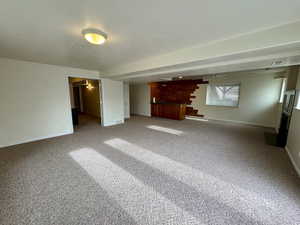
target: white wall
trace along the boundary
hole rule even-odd
[[[124,83],[124,118],[126,119],[130,118],[130,100],[129,85],[128,83]]]
[[[287,149],[294,164],[294,165],[298,171],[299,175],[300,175],[300,131],[300,110],[298,109],[294,109],[294,110],[291,122],[289,133],[287,147]]]
[[[130,107],[131,113],[136,115],[151,116],[151,112],[150,97],[151,99],[150,93],[150,89],[149,85],[145,84],[132,84],[134,85],[130,85]]]
[[[244,73],[232,73],[232,74],[209,79],[210,84],[234,84],[239,83],[241,84],[240,91],[240,100],[239,107],[232,107],[210,106],[205,104],[206,100],[206,89],[207,85],[200,85],[200,88],[196,90],[194,94],[197,98],[193,99],[192,105],[194,108],[199,110],[199,114],[203,114],[206,118],[210,119],[232,121],[269,127],[276,127],[277,119],[277,110],[281,87],[281,79],[274,79],[274,74],[264,73],[259,74],[253,73],[246,74]]]
[[[124,107],[123,86],[123,82],[110,80],[111,79],[101,79],[102,91],[102,116],[103,114],[102,124],[105,126],[109,126],[124,123]]]
[[[0,86],[0,147],[7,146],[60,135],[69,134],[73,132],[71,112],[70,94],[68,84],[68,76],[91,78],[95,79],[99,78],[99,73],[95,71],[90,71],[72,68],[57,66],[0,58],[0,75],[1,79]]]
[[[291,123],[289,131],[288,141],[287,146],[286,148],[297,171],[300,176],[300,109],[295,108],[292,116]],[[296,88],[299,92],[300,90],[300,76],[298,76],[297,86]]]

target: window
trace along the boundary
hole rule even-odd
[[[234,84],[236,85],[208,85],[207,88],[206,103],[207,105],[222,106],[237,107],[239,104],[240,89],[240,85],[238,84]]]
[[[283,103],[284,97],[285,92],[287,83],[287,78],[284,78],[282,81],[281,91],[279,103]]]
[[[296,109],[300,110],[300,95],[299,97],[300,94],[298,93],[296,101],[297,101],[296,104]]]

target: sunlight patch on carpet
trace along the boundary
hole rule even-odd
[[[96,151],[90,148],[83,148],[69,153],[72,158],[105,190],[112,199],[116,200],[121,207],[139,224],[155,225],[159,224],[170,225],[168,224],[177,225],[204,225],[198,220],[187,212],[177,206],[163,196],[158,193],[152,188],[146,185],[129,173]]]
[[[163,132],[171,134],[180,136],[181,134],[182,136],[183,132],[179,130],[169,128],[165,127],[158,126],[154,125],[150,125],[148,126],[147,127],[147,128],[157,131]]]
[[[231,183],[226,182],[215,177],[173,160],[167,157],[163,156],[119,138],[115,138],[104,142],[106,144],[117,150],[118,150],[152,167],[157,169],[170,176],[194,188],[200,192],[208,195],[214,198],[241,213],[267,224],[273,224],[273,214],[275,213],[284,215],[282,225],[288,218],[287,210],[284,212],[279,212],[276,203],[270,200],[265,199],[256,193],[251,192]]]

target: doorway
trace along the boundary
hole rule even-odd
[[[97,80],[82,78],[70,77],[69,80],[70,96],[70,100],[72,109],[72,119],[75,132],[76,131],[85,127],[89,127],[97,125],[101,125],[101,84],[99,80]]]

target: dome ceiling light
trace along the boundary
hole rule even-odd
[[[82,33],[84,37],[88,42],[92,44],[99,45],[104,44],[107,40],[107,33],[106,35],[103,31],[96,29],[91,28],[87,29],[84,29],[82,32]]]

